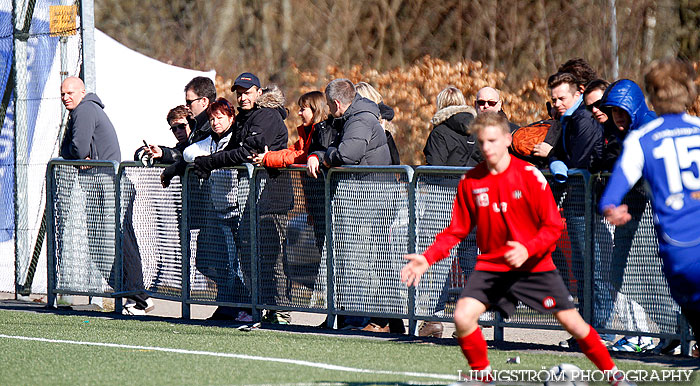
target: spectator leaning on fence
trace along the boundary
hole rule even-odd
[[[211,126],[209,121],[209,117],[206,111],[209,105],[215,101],[217,97],[216,89],[213,81],[209,78],[200,76],[192,79],[184,88],[186,105],[192,112],[195,118],[195,124],[191,129],[189,141],[193,143],[197,142],[207,137],[211,134]]]
[[[134,160],[140,161],[145,165],[149,165],[153,163],[168,164],[174,164],[182,159],[182,151],[189,145],[188,140],[191,133],[191,128],[195,126],[194,114],[184,105],[180,105],[170,110],[167,115],[166,119],[170,129],[177,142],[175,147],[169,147],[150,144],[139,148],[135,153]]]
[[[297,127],[299,138],[290,148],[274,151],[269,151],[258,154],[252,158],[252,162],[258,166],[264,166],[268,168],[283,168],[295,164],[306,164],[309,153],[315,151],[325,151],[338,134],[332,124],[333,119],[329,117],[326,101],[322,91],[311,91],[300,96],[297,103],[302,124]],[[318,259],[309,276],[315,277],[319,270],[325,239],[325,202],[322,198],[324,182],[304,176],[302,180],[307,218],[300,222],[304,224],[312,223],[318,251]],[[272,323],[289,323],[289,313],[283,312],[272,313],[268,312],[264,321],[268,321]],[[298,243],[298,239],[290,238],[290,243]],[[313,290],[314,283],[305,283]],[[282,279],[278,272],[277,277]]]
[[[342,125],[339,135],[326,152],[316,152],[312,155],[326,167],[348,165],[391,165],[391,158],[386,139],[386,135],[379,121],[380,113],[377,104],[357,94],[353,83],[346,79],[335,79],[328,84],[325,90],[326,99],[331,115],[336,118],[336,124]],[[311,166],[311,170],[319,170]]]
[[[587,110],[582,98],[577,79],[574,75],[567,73],[557,73],[549,77],[548,81],[552,102],[559,115],[562,126],[562,133],[559,141],[550,155],[550,169],[557,179],[565,180],[568,169],[587,169],[591,167],[594,154],[599,154],[602,144],[602,127],[595,119],[591,112]]]
[[[216,100],[216,89],[212,79],[205,77],[196,77],[187,83],[184,89],[186,106],[190,111],[193,116],[194,120],[187,119],[189,129],[186,143],[182,143],[179,138],[176,149],[181,152],[185,147],[209,137],[211,133],[211,126],[209,122],[209,117],[206,111],[209,105]],[[161,175],[161,182],[164,187],[169,186],[170,182],[175,175],[183,177],[187,164],[181,157],[174,161],[172,165],[165,169]],[[184,123],[182,119],[178,118],[179,124]],[[169,124],[174,127],[168,117]],[[176,114],[180,116],[181,112]]]
[[[320,150],[325,151],[337,133],[332,128],[332,120],[328,118],[328,112],[323,93],[319,91],[312,91],[302,95],[298,100],[299,115],[303,123],[297,127],[299,139],[287,149],[263,152],[256,155],[252,160],[257,166],[263,166],[273,168],[283,168],[295,164],[306,164],[309,153],[316,147]]]
[[[339,133],[325,152],[317,151],[310,155],[307,164],[307,170],[310,175],[317,176],[320,164],[327,168],[346,165],[391,165],[391,158],[384,129],[379,122],[380,114],[378,105],[370,100],[357,94],[354,84],[347,79],[333,79],[327,86],[325,90],[325,98],[331,114],[334,118],[334,124]],[[378,236],[371,224],[368,219],[364,224],[343,224],[364,236],[373,244]],[[356,248],[358,262],[368,272],[373,269],[371,265],[374,257],[361,253]],[[377,214],[376,201],[367,198],[364,200],[370,204],[363,208],[363,214],[368,218]],[[367,327],[368,318],[359,318],[347,317],[344,322],[357,327]],[[350,270],[351,266],[345,266],[345,259],[340,259],[338,270]],[[341,276],[338,280],[345,280]],[[389,330],[380,328],[376,330]],[[340,319],[338,324],[342,325]]]
[[[401,279],[408,285],[416,285],[429,266],[448,256],[451,249],[468,235],[475,225],[477,230],[477,241],[480,252],[475,269],[469,277],[454,311],[454,317],[459,344],[474,374],[473,380],[487,383],[493,381],[487,353],[487,346],[478,323],[479,316],[488,309],[495,309],[508,316],[514,312],[519,300],[540,312],[553,314],[566,330],[576,337],[583,353],[601,370],[608,372],[612,385],[625,385],[606,348],[593,328],[585,322],[575,308],[570,295],[550,256],[562,231],[562,222],[547,181],[540,171],[530,164],[510,155],[508,151],[512,139],[506,118],[492,112],[479,115],[472,124],[486,161],[467,173],[459,183],[450,225],[437,235],[434,242],[422,255],[410,254],[404,257],[409,261],[401,271]]]
[[[682,312],[693,329],[697,341],[700,337],[700,241],[697,230],[700,225],[700,202],[697,198],[697,192],[700,187],[697,176],[697,161],[693,155],[700,142],[700,119],[684,112],[696,99],[695,72],[690,64],[673,59],[654,63],[645,77],[646,89],[652,104],[660,116],[628,134],[624,142],[623,151],[599,204],[599,209],[613,225],[620,226],[631,220],[632,216],[622,201],[626,193],[642,176],[647,181],[651,189],[659,247],[659,254],[663,261],[663,271],[668,281],[672,297],[681,307]]]
[[[190,128],[194,123],[194,116],[186,106],[182,105],[174,108],[169,111],[166,118],[173,134],[178,142],[174,148],[164,146],[152,145],[144,146],[137,149],[133,158],[146,166],[150,166],[154,163],[167,164],[174,164],[182,161],[182,151],[187,147]],[[125,263],[134,264],[131,262],[141,261],[141,256],[133,224],[133,215],[135,195],[129,197],[126,207],[122,233],[122,251]],[[137,295],[128,300],[123,310],[123,314],[132,315],[142,315],[153,309],[153,301],[146,296],[145,292]],[[136,284],[143,282],[142,275],[138,275]],[[126,286],[134,286],[128,282]]]
[[[470,125],[476,114],[475,110],[466,104],[466,100],[460,90],[453,86],[448,86],[440,92],[436,98],[437,110],[431,121],[434,126],[428,137],[423,151],[425,156],[427,165],[442,166],[461,166],[472,167],[482,161],[483,157],[476,141],[476,136],[470,132]]]
[[[109,160],[118,162],[122,159],[117,136],[113,125],[103,110],[104,106],[98,96],[93,93],[86,93],[83,81],[75,77],[67,77],[61,85],[61,98],[66,109],[70,112],[66,131],[59,154],[62,158],[70,160]],[[143,287],[142,270],[141,262],[138,254],[125,254],[124,267],[124,273],[125,291],[136,291],[136,295],[128,296],[123,312],[130,315],[137,314],[143,314],[153,309],[153,302],[145,292]],[[99,243],[105,229],[94,229],[107,226],[101,218],[91,220],[88,213],[88,248],[93,259],[98,259],[102,249]],[[94,200],[98,202],[88,204],[96,207],[105,203],[99,201],[104,199],[103,192],[99,191],[89,180],[85,181],[79,175],[79,181],[83,190],[87,191],[87,201]],[[101,270],[102,274],[111,286],[115,286],[114,270]],[[91,173],[99,175],[97,171],[86,169],[79,172],[82,174]]]
[[[235,256],[229,256],[230,250],[235,250],[238,254],[238,248],[232,248],[232,241],[237,244],[236,236],[239,214],[236,199],[228,194],[233,184],[229,175],[223,173],[215,176],[208,184],[195,185],[189,197],[197,197],[196,201],[191,204],[189,229],[200,229],[197,238],[195,263],[197,270],[216,284],[216,301],[222,302],[231,301],[232,296],[247,291],[239,277],[234,273],[238,262]],[[188,146],[183,152],[183,163],[190,163],[197,157],[210,156],[227,148],[233,140],[235,129],[234,123],[236,118],[234,107],[224,98],[219,98],[209,104],[205,112],[209,117],[211,132],[209,136]],[[252,320],[251,316],[238,308],[226,306],[218,306],[208,320],[236,320],[246,322]]]
[[[59,155],[63,158],[69,160],[85,160],[83,159],[121,161],[121,154],[118,139],[113,125],[103,110],[104,106],[98,96],[93,93],[86,93],[83,81],[76,77],[67,77],[61,85],[61,98],[64,105],[69,112],[69,116],[66,131],[62,143]]]
[[[249,162],[258,154],[287,148],[288,133],[284,120],[287,116],[287,111],[284,106],[285,99],[281,90],[274,84],[262,90],[258,77],[251,73],[245,72],[237,77],[231,89],[236,92],[239,107],[234,126],[232,139],[224,149],[210,155],[197,156],[194,160],[194,173],[206,180],[214,169],[239,165]],[[263,244],[261,259],[261,277],[270,281],[272,289],[263,292],[261,301],[269,302],[267,295],[273,296],[276,302],[286,302],[284,281],[287,281],[283,271],[284,250],[283,246],[286,239],[286,213],[293,205],[293,198],[288,174],[269,171],[264,191],[261,194],[258,207],[261,218],[261,237],[259,241]],[[287,315],[282,315],[284,319],[288,321]]]
[[[208,156],[197,157],[194,161],[194,169],[196,174],[203,178],[207,178],[213,169],[234,166],[249,162],[255,154],[263,153],[267,150],[280,150],[287,147],[288,132],[283,120],[288,116],[283,104],[284,100],[280,100],[281,92],[275,85],[276,92],[270,94],[264,100],[258,101],[263,92],[258,78],[254,74],[245,72],[238,76],[234,82],[231,90],[236,92],[239,107],[235,122],[234,137],[224,150]]]
[[[611,112],[615,135],[621,144],[630,132],[638,129],[656,118],[656,114],[647,107],[644,95],[640,87],[633,81],[626,79],[621,79],[610,85],[603,96],[601,102],[601,107]],[[632,219],[623,226],[615,229],[615,247],[613,251],[613,267],[619,267],[612,272],[623,269],[632,247],[633,240],[646,207],[647,195],[644,179],[640,179],[630,190],[625,199]],[[652,337],[640,337],[626,336],[619,340],[611,349],[618,351],[645,351],[649,350],[659,353],[670,353],[679,345],[680,341],[662,339],[656,347],[652,347]],[[633,315],[636,324],[640,320],[642,326],[646,326],[646,315],[638,304]],[[661,324],[663,320],[657,320],[660,314],[653,312],[649,312],[651,319]],[[643,331],[649,330],[635,326]],[[622,283],[613,283],[618,286]],[[621,271],[618,275],[622,275]]]

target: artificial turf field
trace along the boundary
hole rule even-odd
[[[235,328],[152,318],[127,319],[98,313],[73,315],[57,312],[30,312],[0,309],[0,385],[76,385],[299,385],[303,384],[362,385],[444,385],[457,379],[458,370],[466,368],[466,363],[457,346],[446,344],[422,344],[410,339],[378,339],[367,336],[331,336],[324,334],[290,332],[263,328],[246,332]],[[594,369],[583,355],[496,350],[490,349],[489,356],[493,367],[500,370],[549,368],[560,363],[572,363],[584,369]],[[635,369],[659,370],[664,367],[617,360],[618,365],[622,370]],[[521,364],[506,363],[507,358],[520,356]],[[700,383],[700,377],[694,376],[691,382],[683,385]]]

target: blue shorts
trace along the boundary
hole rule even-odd
[[[669,285],[670,291],[673,298],[681,307],[697,311],[700,311],[700,245],[689,247],[685,247],[673,246],[661,240],[659,242],[659,254],[663,261],[663,270]]]

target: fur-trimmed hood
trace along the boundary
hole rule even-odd
[[[284,108],[286,101],[284,94],[280,88],[275,84],[270,84],[270,85],[262,89],[262,93],[255,102],[258,107],[263,108],[270,108],[274,109],[279,108]]]
[[[437,111],[431,120],[432,125],[438,125],[444,122],[451,117],[459,113],[465,112],[470,114],[475,117],[476,116],[476,112],[474,108],[470,106],[466,105],[459,105],[455,106],[449,106]]]

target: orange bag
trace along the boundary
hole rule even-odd
[[[535,145],[543,142],[548,132],[553,125],[560,124],[554,120],[543,120],[518,128],[512,135],[511,151],[520,155],[528,157],[531,156],[533,149]]]

